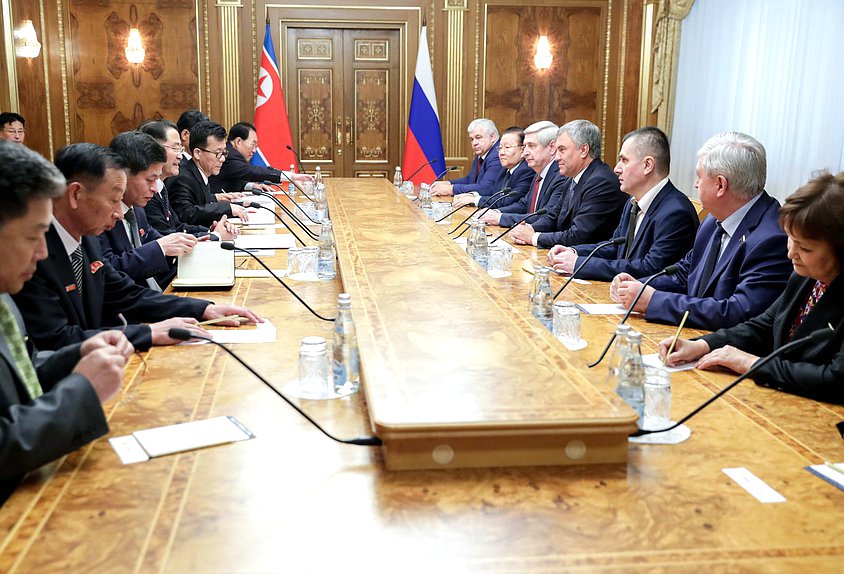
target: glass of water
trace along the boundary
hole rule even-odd
[[[300,391],[302,395],[316,398],[333,392],[333,381],[329,374],[328,365],[327,342],[323,337],[311,336],[302,339],[299,352],[299,379]]]
[[[414,198],[414,185],[412,181],[403,181],[401,188],[401,192],[405,195],[410,198]]]
[[[671,396],[670,373],[662,367],[646,367],[645,396],[643,428],[650,429],[660,429],[671,425]]]
[[[449,225],[453,222],[450,213],[452,209],[452,204],[447,202],[433,202],[432,219],[442,225]],[[445,218],[440,221],[439,222],[440,218]]]
[[[488,266],[487,270],[489,275],[495,278],[500,278],[507,277],[512,275],[512,248],[507,244],[496,243],[489,248]]]
[[[580,310],[573,302],[565,301],[556,301],[553,307],[553,333],[556,338],[562,342],[571,345],[579,344],[581,339],[580,332]]]

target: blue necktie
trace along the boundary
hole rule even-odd
[[[712,237],[709,246],[697,290],[696,297],[702,297],[711,278],[720,255],[721,245],[722,238],[725,232],[720,223],[716,223],[717,228]]]

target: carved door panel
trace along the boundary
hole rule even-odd
[[[292,134],[306,169],[311,173],[318,164],[324,174],[340,177],[390,177],[400,155],[399,96],[399,35],[397,30],[384,29],[360,30],[313,28],[290,28],[287,38],[287,53],[289,83],[293,88],[288,99]]]

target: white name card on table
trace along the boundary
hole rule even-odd
[[[251,439],[256,436],[234,417],[221,416],[208,419],[138,431],[126,436],[110,438],[109,442],[123,463],[130,464],[166,455]]]
[[[805,467],[805,469],[840,489],[844,491],[844,463],[838,463],[826,462],[825,464],[813,465]]]
[[[615,303],[610,304],[578,304],[577,307],[580,308],[583,313],[591,315],[623,315],[627,310],[619,304]]]
[[[240,235],[235,240],[235,246],[247,250],[274,249],[289,249],[295,245],[295,237],[291,234],[266,234],[262,235]]]
[[[750,494],[756,498],[759,502],[766,503],[777,503],[786,502],[786,499],[774,489],[746,468],[742,467],[736,468],[725,468],[721,470]]]
[[[216,343],[227,344],[241,343],[245,344],[264,343],[271,343],[276,342],[277,334],[274,324],[269,319],[264,319],[264,322],[253,325],[243,326],[239,328],[221,329],[209,329],[212,338]]]

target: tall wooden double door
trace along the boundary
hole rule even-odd
[[[400,33],[394,29],[333,29],[300,27],[288,29],[286,48],[287,85],[293,87],[288,96],[292,135],[306,169],[311,172],[319,165],[324,174],[339,177],[391,177],[401,155],[400,144]]]

